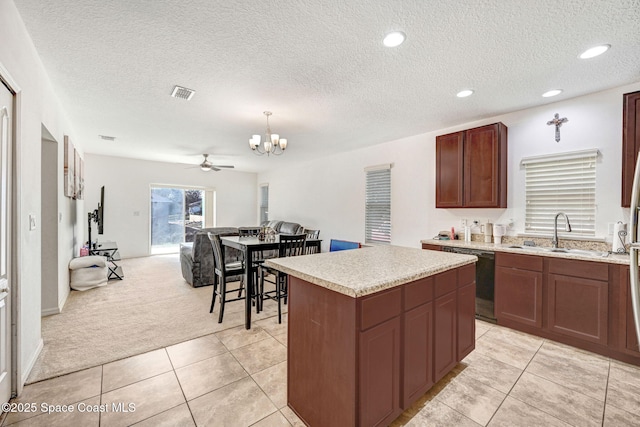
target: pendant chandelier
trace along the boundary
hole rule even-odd
[[[250,138],[249,143],[250,147],[255,154],[260,155],[279,155],[283,153],[287,146],[287,139],[281,137],[277,134],[272,134],[269,123],[269,117],[273,113],[269,111],[265,111],[262,113],[266,116],[267,122],[267,126],[264,140],[261,146],[261,135],[254,135]]]

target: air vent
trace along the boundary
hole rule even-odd
[[[102,140],[109,141],[113,141],[117,138],[113,136],[99,135],[99,136]]]
[[[195,91],[194,90],[178,86],[175,86],[171,95],[171,96],[175,98],[179,98],[187,100],[191,99],[195,93]]]

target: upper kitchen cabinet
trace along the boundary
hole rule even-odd
[[[623,109],[623,135],[622,170],[622,207],[630,207],[631,194],[633,181],[633,177],[638,154],[640,150],[640,91],[631,93],[624,94]]]
[[[436,208],[507,208],[507,127],[501,123],[493,124],[436,137]]]

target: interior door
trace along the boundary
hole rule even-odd
[[[9,272],[10,261],[9,238],[10,201],[9,162],[10,150],[13,97],[12,93],[0,81],[0,402],[5,403],[11,398],[11,299],[9,294],[11,286]]]

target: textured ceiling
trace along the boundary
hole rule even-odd
[[[200,163],[199,153],[210,152],[215,163],[234,163],[239,170],[254,171],[396,139],[640,81],[640,0],[598,1],[564,0],[511,1],[349,0],[232,0],[132,0],[14,0],[60,99],[86,152],[180,163]],[[290,141],[286,154],[273,160],[253,155],[247,146],[252,133],[265,134],[264,110],[272,110],[271,129]],[[380,41],[392,29],[407,33],[407,41],[398,48],[385,48]],[[606,42],[613,48],[602,56],[589,60],[577,59],[585,49]],[[191,102],[169,97],[175,84],[197,91]],[[463,88],[474,88],[475,95],[461,100],[454,95]],[[540,94],[552,88],[565,89],[561,95],[547,99]],[[97,135],[116,136],[115,142],[102,141]]]

